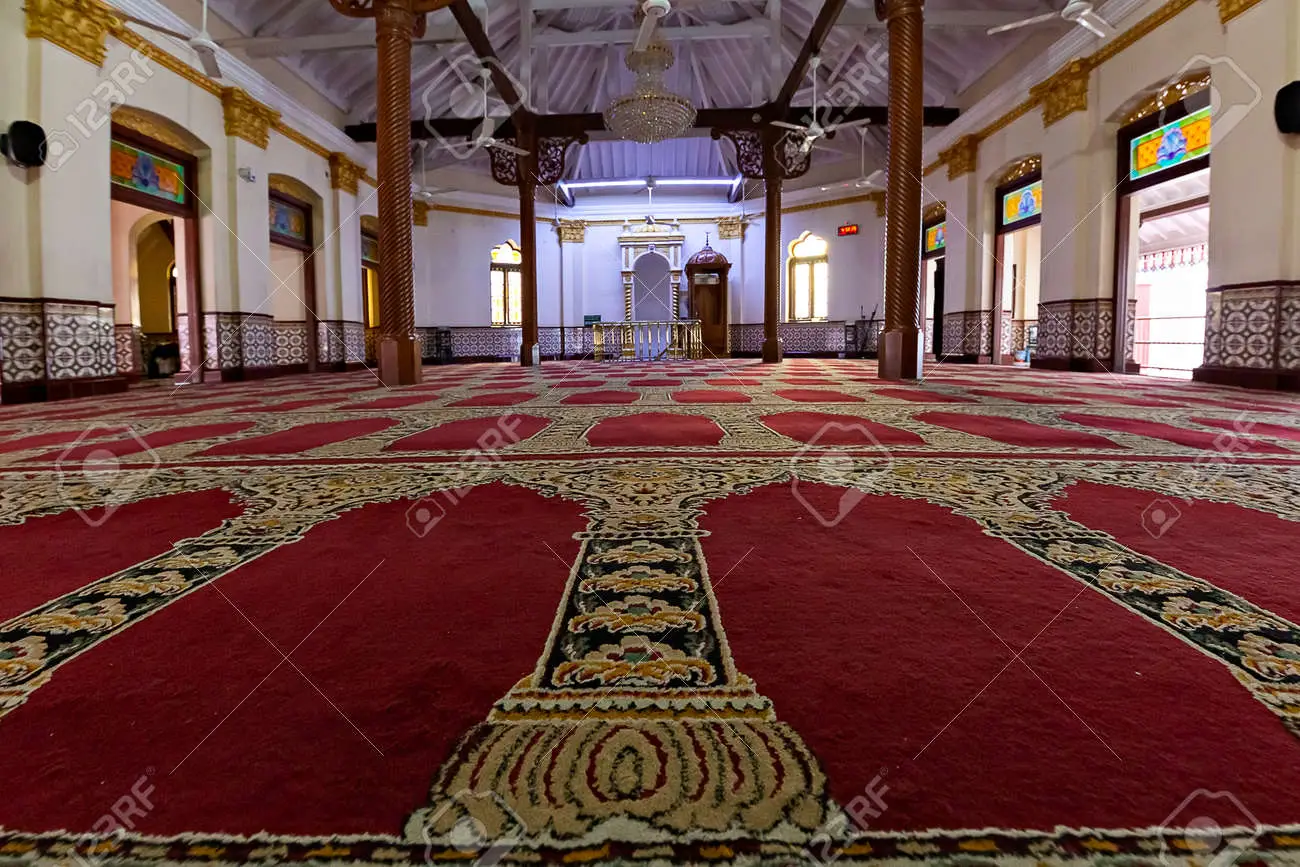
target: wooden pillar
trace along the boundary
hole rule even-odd
[[[537,176],[536,170],[538,141],[530,121],[525,120],[520,126],[517,142],[529,155],[518,157],[518,182],[520,213],[521,282],[522,334],[520,361],[522,366],[531,366],[541,361],[538,347],[536,218],[535,211]]]
[[[778,331],[780,316],[781,260],[781,227],[782,173],[774,154],[775,143],[772,136],[765,136],[764,154],[765,206],[764,221],[765,231],[764,264],[764,339],[762,349],[762,362],[767,363],[781,362],[783,354]]]
[[[378,54],[376,139],[377,149],[379,239],[380,255],[384,265],[379,274],[380,326],[378,353],[380,380],[387,386],[418,384],[421,377],[421,355],[415,329],[411,184],[412,178],[410,152],[411,50],[417,24],[422,26],[423,14],[443,4],[442,0],[330,0],[336,10],[350,17],[371,17],[375,18]]]
[[[912,379],[921,376],[924,341],[920,326],[920,229],[923,113],[922,66],[923,27],[922,0],[876,0],[877,15],[887,22],[889,38],[889,142],[886,227],[885,329],[881,340],[879,377],[888,380]]]

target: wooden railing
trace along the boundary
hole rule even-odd
[[[639,321],[593,323],[593,352],[595,360],[649,360],[691,358],[695,359],[704,357],[699,320],[674,320],[670,321]]]

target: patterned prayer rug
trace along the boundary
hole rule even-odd
[[[902,389],[877,380],[872,361],[794,359],[777,366],[717,360],[660,364],[565,362],[525,371],[506,365],[431,367],[417,388],[384,390],[369,371],[185,388],[157,387],[54,405],[0,407],[0,631],[0,860],[29,864],[760,864],[1165,864],[1300,863],[1300,591],[1294,577],[1300,508],[1300,398],[1135,377],[950,366]]]

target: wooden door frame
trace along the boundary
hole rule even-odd
[[[315,248],[313,244],[314,210],[311,203],[273,189],[269,194],[269,200],[281,202],[304,212],[304,240],[277,233],[268,227],[271,243],[303,253],[304,257],[301,269],[304,275],[304,310],[307,328],[307,372],[315,372],[319,369],[317,325],[320,321],[317,311],[317,289],[315,275]]]
[[[198,182],[198,157],[116,123],[111,123],[110,146],[113,140],[156,154],[181,165],[187,177],[185,203],[174,203],[110,182],[110,201],[120,201],[181,220],[184,228],[186,264],[184,292],[187,304],[187,318],[186,329],[191,358],[186,359],[192,363],[184,382],[190,384],[204,382],[205,371],[202,297],[198,276],[202,267],[199,234],[199,200],[195,188]]]

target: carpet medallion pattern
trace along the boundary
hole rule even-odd
[[[1178,514],[1208,503],[1237,509],[1235,521],[1300,519],[1300,400],[1132,378],[941,366],[905,398],[875,387],[867,361],[800,361],[778,366],[713,362],[648,365],[635,377],[621,364],[550,365],[522,374],[500,365],[430,369],[418,401],[376,391],[366,373],[177,391],[184,419],[133,414],[132,404],[158,404],[159,391],[91,401],[71,420],[70,407],[0,410],[0,550],[21,563],[38,522],[75,511],[100,533],[132,533],[113,513],[127,506],[215,490],[233,504],[204,531],[169,539],[169,548],[48,599],[0,624],[0,767],[14,776],[31,762],[61,768],[76,745],[24,727],[24,719],[74,706],[89,716],[67,739],[91,744],[102,695],[85,691],[82,676],[129,633],[140,638],[216,593],[258,630],[231,583],[270,557],[296,551],[310,565],[323,533],[349,517],[393,511],[392,531],[327,550],[382,586],[384,561],[428,562],[427,584],[505,567],[531,542],[533,526],[510,526],[508,490],[581,509],[572,556],[546,544],[567,578],[547,585],[555,603],[546,634],[510,621],[511,582],[493,588],[493,606],[450,595],[445,609],[410,611],[433,631],[465,620],[535,667],[515,673],[423,772],[428,789],[382,823],[344,830],[297,817],[274,796],[213,826],[202,812],[154,813],[170,787],[205,787],[183,770],[190,755],[137,755],[139,766],[164,766],[144,789],[102,795],[107,824],[51,814],[51,801],[101,797],[95,768],[66,770],[42,797],[15,794],[0,810],[0,857],[24,863],[139,863],[540,864],[1047,863],[1100,860],[1198,865],[1235,846],[1255,860],[1300,860],[1300,799],[1291,769],[1300,767],[1300,626],[1238,586],[1178,568],[1083,521],[1066,507],[1083,488],[1149,493],[1151,505],[1134,517],[1154,541],[1176,538]],[[1000,773],[994,758],[961,752],[961,737],[945,733],[984,694],[932,697],[921,679],[905,701],[956,700],[903,745],[913,762],[882,767],[870,731],[844,756],[800,707],[798,727],[766,692],[774,676],[738,665],[732,649],[765,641],[751,631],[729,634],[718,586],[744,596],[753,562],[788,545],[777,525],[733,563],[709,563],[710,515],[781,487],[800,503],[802,528],[863,552],[855,563],[804,551],[810,575],[845,575],[838,592],[868,632],[875,618],[921,618],[883,603],[893,569],[931,574],[989,631],[980,599],[962,597],[922,556],[924,539],[907,540],[915,561],[874,561],[871,539],[848,538],[859,503],[925,504],[978,528],[969,577],[989,599],[1036,598],[1037,586],[1005,586],[988,559],[1023,557],[1072,589],[1124,612],[1126,630],[1157,639],[1159,659],[1133,659],[1160,690],[1156,672],[1188,667],[1232,682],[1234,731],[1203,731],[1187,755],[1223,739],[1257,739],[1262,768],[1241,768],[1242,815],[1217,818],[1213,830],[1179,817],[1184,805],[1116,807],[1094,791],[1047,825],[1029,819],[1012,774],[994,825],[937,824],[889,804],[933,750],[952,749],[975,776]],[[1160,736],[1164,722],[1101,703],[1082,705],[1061,686],[1081,743],[1103,762]],[[429,695],[393,694],[385,714],[440,733],[439,707],[480,661],[452,654],[412,662],[431,685]],[[347,723],[340,736],[369,740],[341,697],[401,660],[339,659],[337,691],[308,682]],[[472,501],[503,514],[458,560],[439,559],[456,512]],[[199,755],[278,723],[245,718],[239,704],[193,731]],[[826,716],[857,712],[842,696],[874,685],[838,680],[833,657],[800,668],[823,685]],[[321,742],[319,758],[303,768],[271,753],[245,754],[287,780],[327,763],[330,738],[323,729],[293,732]],[[277,605],[304,605],[316,592],[309,571],[278,576]],[[929,655],[974,655],[957,624],[947,624],[933,643]],[[1227,784],[1189,766],[1174,773],[1189,798]],[[1278,539],[1274,551],[1240,551],[1244,563],[1285,562],[1294,539]],[[347,628],[376,642],[394,625],[360,617]],[[264,637],[288,661],[321,624],[301,638]],[[788,597],[829,592],[791,574]],[[631,402],[572,401],[613,388]],[[961,806],[962,779],[932,796]],[[861,779],[834,779],[826,768],[850,765]],[[188,721],[188,711],[164,701],[157,712]],[[402,752],[371,743],[385,762],[403,762]],[[325,618],[346,619],[352,591]],[[239,405],[239,426],[214,423]],[[1065,605],[1030,640],[1070,615]],[[564,389],[564,380],[592,383],[590,393]],[[1193,694],[1170,717],[1196,713]],[[140,448],[122,447],[124,427]],[[150,685],[170,697],[180,685]]]

